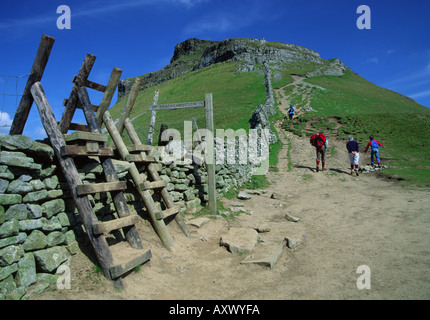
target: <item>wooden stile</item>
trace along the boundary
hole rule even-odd
[[[144,183],[144,181],[134,162],[130,162],[129,172],[132,178],[137,191],[142,199],[149,214],[155,230],[166,248],[171,249],[174,244],[172,237],[171,237],[163,220],[156,219],[159,212],[148,189]],[[110,111],[106,111],[103,118],[104,123],[110,134],[123,160],[126,160],[129,155],[128,150],[121,137],[109,112]]]
[[[31,92],[40,114],[43,125],[51,143],[66,179],[69,185],[82,185],[78,172],[71,157],[62,157],[59,150],[66,145],[58,128],[54,115],[41,85],[40,82],[36,82],[31,88]],[[87,232],[88,236],[95,250],[96,255],[106,277],[110,278],[109,270],[113,262],[113,257],[109,249],[106,239],[103,237],[94,236],[92,232]],[[71,188],[70,192],[87,230],[92,230],[92,226],[98,222],[92,212],[93,212],[90,201],[88,197],[79,197],[75,189]]]
[[[105,147],[107,135],[102,134],[95,113],[95,108],[90,102],[86,88],[82,85],[104,90],[104,103],[109,105],[119,79],[118,75],[121,70],[116,68],[112,73],[111,79],[106,87],[100,85],[96,88],[92,82],[88,82],[87,78],[95,59],[93,55],[87,55],[78,75],[74,80],[75,84],[70,97],[67,101],[65,111],[62,118],[63,121],[58,126],[39,81],[31,90],[37,104],[45,129],[50,139],[71,191],[72,195],[98,259],[106,277],[113,280],[116,286],[120,288],[124,287],[122,275],[136,266],[149,260],[152,255],[149,250],[145,252],[135,226],[140,218],[131,215],[123,191],[127,188],[127,183],[119,180],[112,162],[113,150]],[[81,183],[73,158],[78,156],[103,156],[102,165],[107,183],[87,184]],[[118,218],[110,221],[98,221],[87,195],[101,192],[107,192],[111,194]],[[113,255],[104,235],[119,229],[123,230],[127,242],[132,246],[127,250],[128,256],[119,260]],[[79,104],[83,109],[87,124],[88,132],[75,132],[67,135],[76,108]],[[65,139],[69,143],[74,143],[78,145],[67,145]]]

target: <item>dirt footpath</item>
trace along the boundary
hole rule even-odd
[[[280,133],[284,146],[280,153],[279,172],[268,172],[268,179],[273,183],[264,193],[251,195],[249,200],[224,200],[226,208],[230,208],[230,203],[241,201],[246,212],[233,219],[215,218],[199,228],[191,226],[192,235],[187,239],[173,221],[169,226],[176,245],[172,252],[164,249],[151,227],[143,219],[139,226],[139,231],[144,243],[152,252],[153,258],[137,271],[133,271],[125,277],[126,290],[118,291],[100,272],[96,272],[88,254],[80,252],[71,259],[71,289],[58,290],[54,285],[39,295],[34,295],[30,299],[157,299],[210,300],[214,299],[233,300],[326,299],[430,299],[430,199],[428,191],[408,190],[370,174],[357,176],[349,175],[349,164],[344,141],[336,141],[329,138],[329,145],[335,147],[327,159],[327,171],[315,173],[315,151],[306,138],[301,138],[288,133]],[[274,243],[282,243],[282,254],[272,269],[258,264],[241,264],[248,254],[233,254],[220,245],[220,238],[231,228],[240,227],[253,229],[262,226],[269,232],[258,233],[258,241],[255,248],[260,250]],[[357,268],[364,265],[370,269],[370,289],[357,289],[357,279],[362,275],[357,272]],[[288,170],[287,148],[290,141],[292,168]],[[287,247],[285,237],[295,242],[296,248]],[[299,218],[297,222],[286,220],[287,215]],[[369,158],[362,155],[361,164],[367,163]],[[189,214],[185,220],[195,218]]]

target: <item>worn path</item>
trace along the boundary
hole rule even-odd
[[[72,288],[68,290],[50,289],[32,299],[193,299],[259,299],[430,299],[430,199],[428,191],[409,190],[377,177],[373,173],[357,177],[349,175],[349,165],[344,141],[338,141],[330,138],[326,172],[314,172],[315,154],[307,139],[279,131],[284,146],[280,152],[279,172],[269,172],[267,177],[273,184],[261,194],[252,194],[250,200],[242,200],[244,212],[231,221],[216,217],[199,228],[190,226],[193,232],[191,238],[186,238],[174,224],[170,226],[176,245],[171,252],[164,249],[148,224],[143,221],[139,226],[143,240],[153,252],[153,258],[138,271],[130,273],[125,279],[126,289],[120,293],[99,273],[95,273],[92,263],[84,253],[78,253],[72,260]],[[255,249],[262,250],[272,244],[282,244],[282,254],[272,269],[257,264],[240,264],[248,254],[231,253],[220,244],[220,239],[231,228],[260,228],[269,232],[259,233]],[[364,265],[370,269],[370,289],[359,290],[357,286],[357,268]],[[285,237],[297,246],[293,249],[287,247]],[[226,208],[239,200],[224,200]],[[362,156],[361,165],[369,161],[368,156]],[[287,215],[300,219],[296,222],[286,219]]]

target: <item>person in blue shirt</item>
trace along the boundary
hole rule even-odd
[[[290,106],[288,110],[289,119],[292,120],[295,112],[295,108],[291,103]]]
[[[371,164],[373,167],[374,163],[374,159],[375,157],[379,167],[381,167],[381,165],[379,155],[379,146],[385,148],[385,146],[379,142],[375,140],[373,135],[371,135],[370,134],[369,139],[370,140],[365,150],[365,154],[370,146],[371,150]]]

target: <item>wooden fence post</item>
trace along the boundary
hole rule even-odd
[[[156,111],[154,110],[152,110],[151,115],[151,119],[149,129],[147,145],[152,145],[153,143],[153,138],[155,127]],[[154,96],[153,101],[153,105],[157,105],[158,102],[159,90],[156,90]]]
[[[131,112],[134,106],[142,81],[140,78],[135,78],[134,82],[130,91],[123,109],[119,120],[116,126],[117,126],[118,132],[122,135],[124,128],[124,123],[125,119],[129,118]]]
[[[13,120],[9,134],[11,135],[22,134],[23,130],[29,114],[31,107],[33,103],[34,99],[31,93],[31,88],[35,83],[40,81],[41,79],[48,61],[55,39],[46,35],[42,35],[42,36],[37,53],[29,76],[25,87],[24,92],[19,104]]]
[[[103,122],[103,115],[106,110],[108,110],[110,104],[117,87],[122,73],[122,70],[118,68],[114,67],[114,69],[112,70],[110,78],[102,99],[97,110],[96,115],[97,121],[100,127],[102,127],[101,126]]]
[[[206,164],[208,175],[208,183],[209,207],[212,213],[215,214],[217,213],[217,206],[216,202],[217,198],[216,195],[215,168],[215,152],[214,143],[213,140],[211,144],[210,142],[207,146],[212,148],[207,151]],[[211,93],[207,93],[205,96],[206,123],[206,129],[214,135],[215,130],[214,130],[213,107],[213,99]]]

